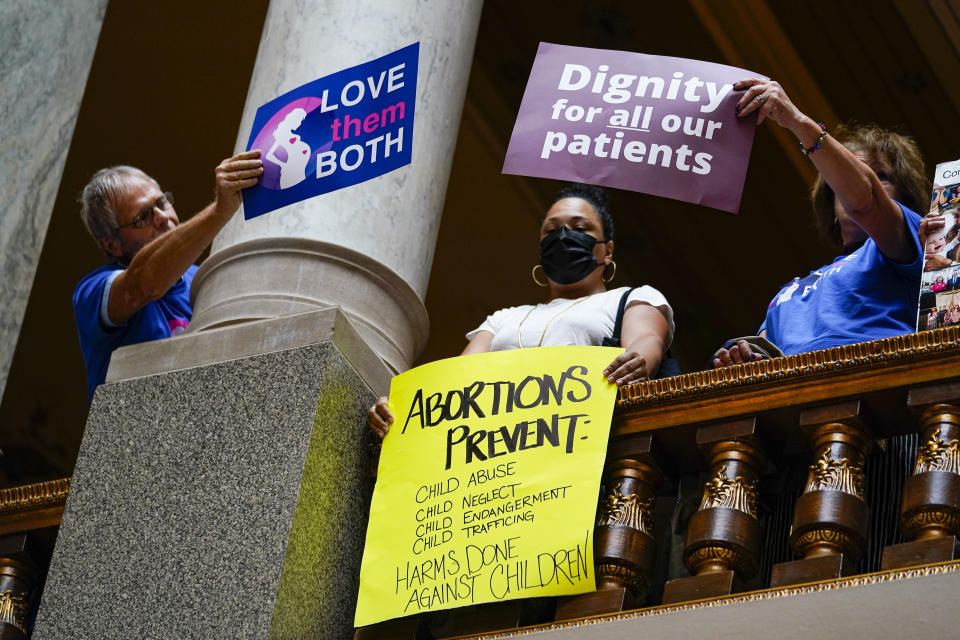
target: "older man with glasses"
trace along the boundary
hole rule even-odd
[[[90,234],[111,262],[86,275],[77,286],[73,296],[74,312],[86,367],[89,392],[91,400],[96,387],[104,381],[112,352],[118,347],[176,335],[183,331],[192,317],[189,296],[190,283],[197,268],[193,263],[237,210],[241,202],[241,190],[256,184],[263,172],[259,150],[253,150],[225,160],[216,168],[216,196],[213,202],[185,223],[180,225],[170,192],[163,192],[155,180],[139,169],[126,165],[99,170],[84,188],[81,198],[81,216]]]

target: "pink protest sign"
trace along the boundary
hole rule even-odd
[[[668,197],[733,212],[739,208],[755,127],[755,116],[737,119],[735,109],[741,93],[731,87],[737,80],[763,76],[739,68],[695,60],[541,43],[530,75],[505,160],[504,173],[580,181]]]

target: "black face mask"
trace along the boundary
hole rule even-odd
[[[599,265],[593,253],[593,249],[597,242],[596,238],[580,231],[573,230],[562,226],[549,232],[540,242],[540,263],[549,279],[560,284],[572,284],[585,278]]]

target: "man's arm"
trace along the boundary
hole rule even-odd
[[[238,209],[242,201],[240,190],[256,185],[263,171],[259,149],[242,153],[223,161],[216,169],[216,196],[213,202],[190,219],[145,245],[133,258],[127,268],[116,277],[110,290],[107,310],[111,322],[121,324],[150,302],[161,298],[196,260]]]

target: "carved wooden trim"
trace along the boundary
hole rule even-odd
[[[913,538],[922,530],[931,528],[949,532],[960,531],[960,516],[954,511],[946,509],[939,505],[933,505],[913,511],[901,519],[901,527],[908,538]]]
[[[789,356],[628,385],[619,388],[612,433],[618,437],[682,425],[706,423],[764,411],[814,404],[839,398],[954,379],[960,376],[960,326],[956,326]]]
[[[26,628],[25,624],[27,608],[27,598],[25,593],[17,593],[9,589],[0,593],[0,622],[9,624],[26,634]]]
[[[734,571],[740,579],[749,579],[756,571],[761,531],[757,516],[757,490],[758,470],[763,467],[765,455],[756,438],[758,422],[755,417],[730,423],[700,427],[697,432],[696,441],[705,451],[710,470],[708,479],[704,484],[699,510],[689,520],[683,558],[685,564],[694,577],[671,580],[665,587],[665,600],[672,602],[689,599],[691,593],[719,595],[713,588],[707,587],[711,580],[710,575]],[[725,583],[721,593],[729,593],[733,584]],[[683,587],[687,585],[700,584],[698,588]]]
[[[922,433],[913,474],[905,483],[901,505],[900,527],[906,537],[914,541],[919,541],[956,536],[960,533],[960,449],[960,409],[955,402],[935,402],[924,409],[920,417]],[[950,384],[928,389],[941,392],[960,385]],[[911,390],[910,400],[916,400],[925,394]],[[931,397],[928,392],[926,400],[937,397],[935,392]]]
[[[734,479],[727,478],[726,465],[721,465],[717,470],[713,478],[705,483],[703,495],[699,510],[719,507],[737,509],[757,519],[757,494],[755,482],[751,482],[738,474]]]
[[[583,627],[630,619],[652,617],[686,611],[713,608],[720,606],[780,598],[819,592],[835,591],[846,588],[940,575],[960,572],[960,560],[911,568],[867,574],[793,587],[775,588],[672,605],[659,606],[605,616],[596,616],[538,626],[534,626],[497,633],[487,633],[480,635],[463,637],[458,640],[503,640],[520,636],[539,634],[544,632]]]
[[[934,432],[928,440],[919,449],[914,471],[914,475],[933,471],[937,471],[960,474],[960,440],[941,440],[939,432]]]
[[[646,591],[649,580],[646,572],[620,564],[612,563],[602,563],[595,566],[598,578],[624,585],[635,591],[642,592]]]
[[[806,531],[796,537],[795,542],[797,547],[802,549],[815,546],[832,548],[836,554],[842,553],[857,542],[848,535],[844,533],[833,529],[825,528],[819,528]]]
[[[644,499],[633,493],[625,495],[620,490],[623,483],[619,481],[602,503],[598,515],[597,526],[604,526],[619,525],[634,529],[653,538],[653,498]]]
[[[746,550],[744,546],[731,543],[721,540],[712,540],[705,546],[696,547],[684,555],[684,561],[693,575],[699,576],[703,573],[713,573],[719,571],[733,570],[742,575],[756,573],[756,562],[750,552]]]
[[[69,494],[72,478],[65,478],[0,490],[0,535],[59,525],[66,501]]]
[[[694,395],[712,394],[740,387],[754,387],[772,382],[795,381],[828,376],[837,371],[851,369],[864,369],[892,361],[915,360],[932,353],[960,351],[960,327],[956,326],[843,346],[693,373],[667,378],[648,381],[620,387],[617,403],[620,407],[636,407],[676,400]]]
[[[0,516],[13,512],[60,504],[64,504],[69,493],[72,478],[64,478],[56,480],[4,489],[0,490]]]
[[[862,468],[851,464],[847,458],[834,459],[829,449],[825,449],[823,453],[817,461],[809,467],[808,478],[804,493],[823,490],[838,491],[852,495],[863,500],[864,496],[864,473]]]
[[[604,474],[604,483],[609,492],[600,500],[594,546],[594,559],[600,591],[626,587],[637,600],[642,600],[647,592],[655,555],[653,508],[655,491],[663,477],[649,452],[653,442],[648,438],[645,443],[635,442],[629,458],[622,458],[609,462]],[[571,604],[566,609],[570,616],[578,615],[579,607]],[[620,447],[620,453],[626,453],[630,446]]]

